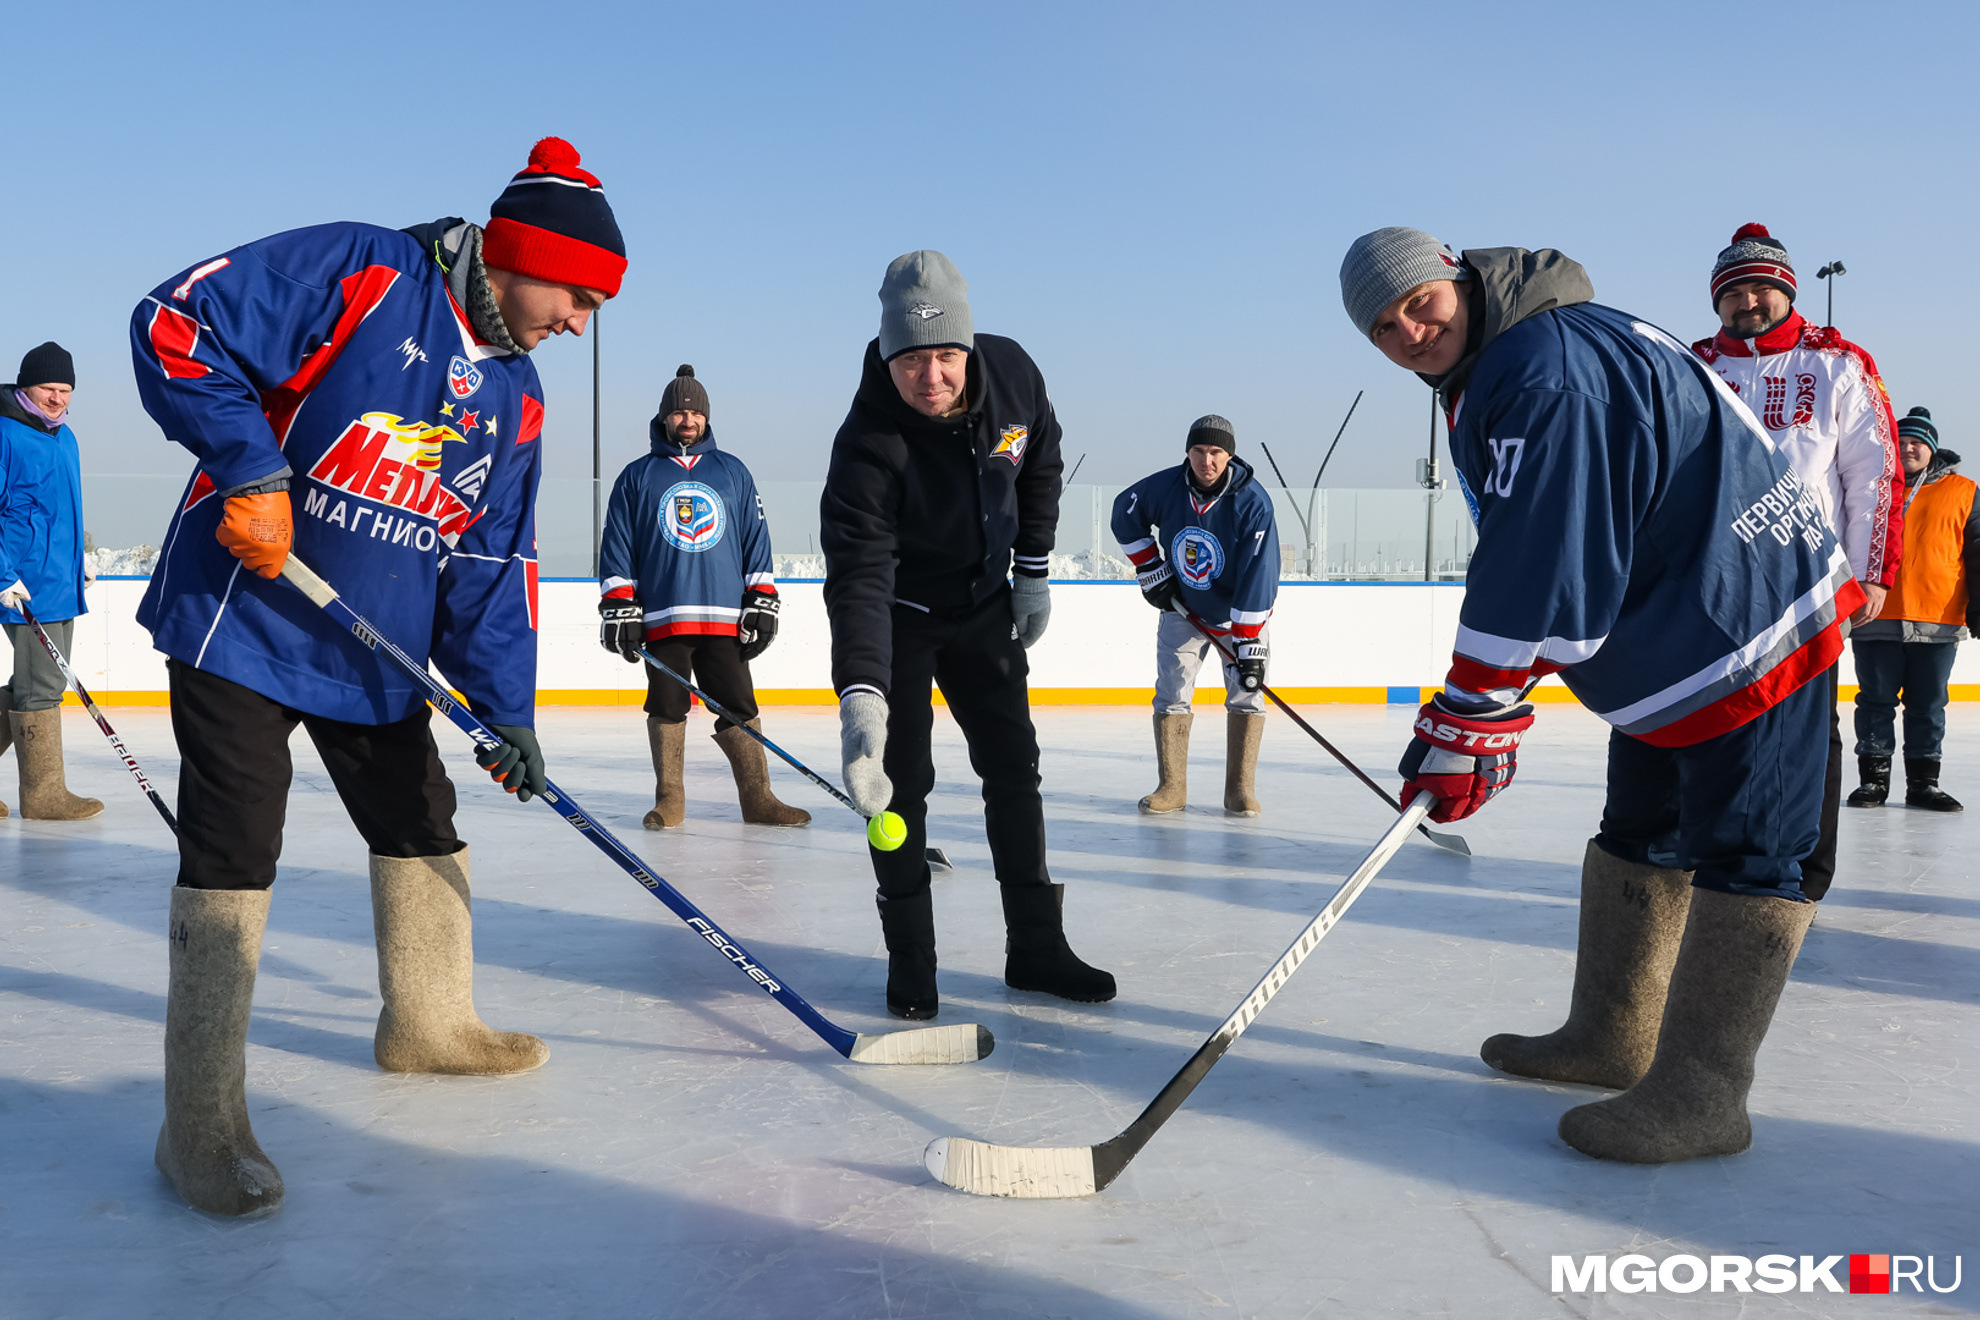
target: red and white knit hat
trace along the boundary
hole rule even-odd
[[[599,290],[610,297],[618,293],[627,264],[624,242],[598,178],[581,168],[580,154],[568,141],[548,136],[534,144],[527,167],[517,174],[493,206],[483,240],[483,259],[488,265],[556,283]]]
[[[1716,310],[1722,290],[1729,285],[1745,281],[1764,281],[1782,289],[1792,303],[1798,292],[1796,277],[1787,253],[1778,241],[1771,236],[1765,226],[1756,222],[1740,226],[1733,236],[1731,244],[1718,254],[1711,276],[1711,299]]]

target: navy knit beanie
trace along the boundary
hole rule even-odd
[[[1906,416],[1897,423],[1897,430],[1900,441],[1908,439],[1924,441],[1936,455],[1939,448],[1939,436],[1928,410],[1922,406],[1912,408]]]
[[[38,385],[58,384],[72,387],[76,384],[72,355],[52,340],[30,350],[21,361],[16,383],[21,388]]]
[[[581,168],[578,150],[561,138],[547,137],[534,144],[527,167],[516,175],[490,209],[491,217],[484,234],[482,256],[487,265],[555,283],[599,290],[609,297],[617,295],[627,266],[624,242],[598,178]]]

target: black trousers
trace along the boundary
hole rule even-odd
[[[168,662],[172,722],[181,757],[178,806],[181,887],[217,890],[268,889],[275,880],[292,774],[289,740],[298,723],[306,728],[354,825],[374,854],[397,858],[452,855],[462,846],[452,826],[457,800],[430,732],[428,707],[406,720],[380,725],[353,724],[305,714],[235,683],[174,660]]]
[[[1844,751],[1839,712],[1839,666],[1832,666],[1826,676],[1830,729],[1824,784],[1819,838],[1813,851],[1802,862],[1802,890],[1809,899],[1819,901],[1830,889],[1836,866],[1838,842],[1837,835],[1842,793]],[[1812,686],[1825,682],[1819,678]]]
[[[706,691],[715,701],[747,723],[758,716],[752,678],[737,637],[721,635],[680,635],[648,642],[647,649],[662,662]],[[644,707],[647,714],[666,723],[684,723],[692,706],[689,692],[676,681],[643,662],[650,688]],[[719,717],[715,726],[717,733],[732,726],[732,721]]]
[[[881,894],[890,899],[913,896],[929,889],[931,874],[926,858],[926,799],[936,780],[931,748],[933,718],[932,687],[937,683],[964,735],[973,769],[981,779],[986,831],[998,882],[1012,887],[1049,884],[1037,739],[1028,711],[1028,665],[1024,649],[1014,636],[1008,588],[960,617],[942,619],[898,603],[892,611],[893,644],[888,739],[882,765],[895,788],[891,808],[906,822],[907,841],[889,853],[868,847]]]

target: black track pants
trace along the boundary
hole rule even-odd
[[[269,889],[275,878],[292,775],[289,740],[298,723],[305,727],[322,758],[349,816],[373,854],[398,858],[449,856],[461,847],[453,826],[456,798],[430,732],[427,706],[406,720],[380,725],[353,724],[301,713],[241,685],[174,660],[168,662],[172,722],[181,757],[178,803],[180,865],[178,885],[205,890]]]
[[[707,692],[715,701],[746,723],[758,716],[752,677],[736,636],[706,635],[680,635],[647,642],[647,649],[663,663]],[[668,723],[684,723],[690,711],[690,693],[680,684],[643,661],[650,689],[644,707],[647,714]],[[728,719],[717,719],[716,732],[732,726]]]
[[[1049,884],[1036,734],[1028,713],[1028,665],[1024,649],[1014,637],[1008,589],[958,619],[939,619],[899,603],[892,610],[893,643],[888,740],[882,764],[895,788],[891,807],[908,826],[905,844],[891,853],[869,848],[881,893],[891,899],[927,891],[931,875],[926,859],[926,799],[936,780],[931,747],[933,718],[932,685],[938,684],[965,737],[973,769],[982,781],[986,832],[998,881],[1008,886]]]

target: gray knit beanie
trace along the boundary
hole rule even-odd
[[[973,328],[968,300],[968,285],[950,259],[937,250],[919,250],[896,258],[888,267],[879,296],[883,308],[879,333],[879,351],[884,362],[910,350],[946,346],[973,350]]]
[[[704,386],[696,379],[692,364],[680,364],[676,375],[663,390],[657,416],[663,418],[676,411],[692,411],[700,413],[705,419],[711,416],[709,398]]]
[[[1387,227],[1363,235],[1350,246],[1339,271],[1344,306],[1352,322],[1365,336],[1370,334],[1380,313],[1394,300],[1419,285],[1439,280],[1465,281],[1470,276],[1455,252],[1430,234],[1412,227]]]
[[[1228,453],[1235,454],[1236,444],[1233,424],[1220,415],[1210,414],[1199,418],[1191,424],[1186,440],[1186,449],[1201,444],[1213,445],[1222,448]]]

